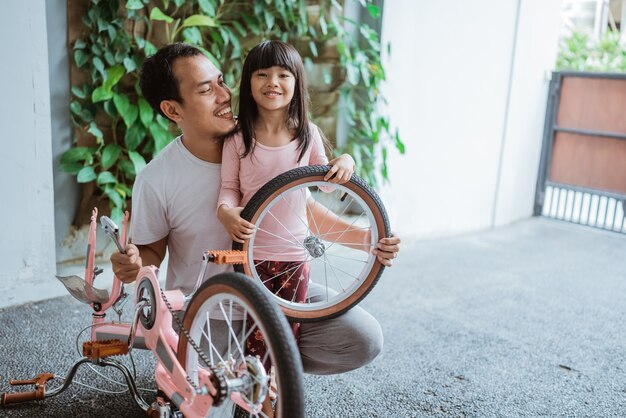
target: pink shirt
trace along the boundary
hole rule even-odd
[[[225,203],[230,207],[245,206],[256,192],[271,179],[293,168],[311,165],[324,165],[328,164],[319,130],[315,125],[311,124],[311,141],[300,162],[297,161],[300,150],[298,149],[299,141],[295,139],[286,145],[278,147],[269,147],[257,142],[252,152],[243,159],[239,158],[245,150],[242,135],[239,134],[225,141],[223,150],[221,174],[221,188],[217,207]],[[307,235],[305,203],[306,195],[295,196],[291,193],[289,199],[276,204],[263,223],[257,227],[254,246],[255,250],[254,258],[259,259],[279,261],[301,261],[305,255],[300,244]]]

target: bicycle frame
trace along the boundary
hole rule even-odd
[[[123,364],[107,357],[126,354],[134,348],[144,348],[152,351],[157,360],[155,379],[157,386],[174,404],[186,418],[205,417],[219,392],[212,379],[212,371],[206,367],[198,370],[198,386],[193,386],[185,369],[178,361],[176,353],[179,338],[172,326],[173,315],[170,311],[182,310],[187,298],[180,290],[162,291],[158,279],[158,268],[150,266],[140,269],[135,289],[135,308],[133,320],[129,323],[106,321],[106,312],[125,296],[122,282],[114,275],[111,293],[106,301],[97,301],[89,303],[93,309],[92,320],[91,341],[83,343],[83,357],[72,366],[61,386],[46,393],[45,386],[54,375],[45,372],[30,380],[9,380],[10,385],[35,384],[35,391],[2,394],[0,405],[44,399],[59,394],[69,387],[77,370],[82,364],[91,363],[101,366],[113,366],[122,372],[137,404],[147,412],[158,411],[162,407],[168,410],[167,414],[159,416],[169,416],[170,407],[156,402],[150,405],[140,396],[129,371]],[[94,279],[100,272],[95,265],[96,232],[98,211],[95,207],[92,212],[85,270],[85,293],[102,290],[93,288]],[[242,257],[227,251],[215,251],[212,258],[206,253],[204,267],[209,261],[220,262],[231,262]],[[232,401],[252,413],[258,413],[262,408],[246,405],[239,392],[227,393]],[[128,220],[128,211],[123,218],[121,241],[125,244]],[[169,302],[167,307],[164,299]]]

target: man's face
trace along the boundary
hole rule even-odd
[[[221,136],[229,132],[235,126],[231,106],[231,92],[224,83],[221,72],[203,54],[191,57],[178,58],[173,63],[173,73],[179,83],[179,89],[182,100],[179,109],[181,119],[178,123],[183,131],[193,131],[207,137],[214,138]]]

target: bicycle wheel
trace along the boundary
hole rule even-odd
[[[275,399],[276,416],[285,418],[304,417],[302,370],[301,360],[292,334],[285,318],[278,307],[261,291],[260,286],[247,277],[238,273],[221,273],[207,280],[192,297],[184,316],[183,327],[203,354],[199,354],[189,341],[184,332],[180,334],[177,357],[194,383],[198,384],[198,370],[209,366],[213,371],[222,396],[210,410],[208,417],[233,417],[236,408],[239,415],[250,417],[267,417],[273,415],[265,412],[254,414],[235,407],[230,394],[240,395],[249,406],[261,405],[270,394],[270,380],[262,364],[268,358],[260,359],[247,355],[244,348],[246,339],[254,332],[256,337],[260,333],[264,338],[274,374],[272,379],[277,395]]]
[[[379,197],[362,179],[355,175],[346,184],[336,185],[323,181],[329,166],[307,166],[294,169],[280,175],[270,181],[255,194],[243,210],[241,216],[256,226],[255,235],[243,244],[233,242],[233,249],[247,252],[247,264],[235,266],[236,269],[264,283],[264,290],[273,296],[290,320],[303,322],[320,320],[335,317],[345,312],[360,302],[373,289],[385,268],[370,252],[381,238],[390,236],[389,221],[384,207]],[[283,294],[286,286],[299,286],[303,279],[294,281],[286,277],[280,266],[287,266],[287,270],[300,271],[303,264],[308,271],[309,287],[307,298],[300,300],[293,299],[298,292],[287,292],[291,299]],[[277,267],[282,276],[275,273]]]

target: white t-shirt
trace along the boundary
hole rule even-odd
[[[223,250],[231,248],[232,242],[216,215],[217,202],[221,180],[220,172],[221,164],[206,162],[196,157],[185,148],[179,136],[162,150],[142,171],[137,177],[133,188],[130,239],[135,245],[147,245],[168,236],[167,242],[169,255],[168,267],[166,279],[166,289],[178,288],[187,293],[193,290],[201,267],[203,252],[209,250]],[[205,279],[221,272],[233,270],[231,265],[217,265],[210,262]]]

